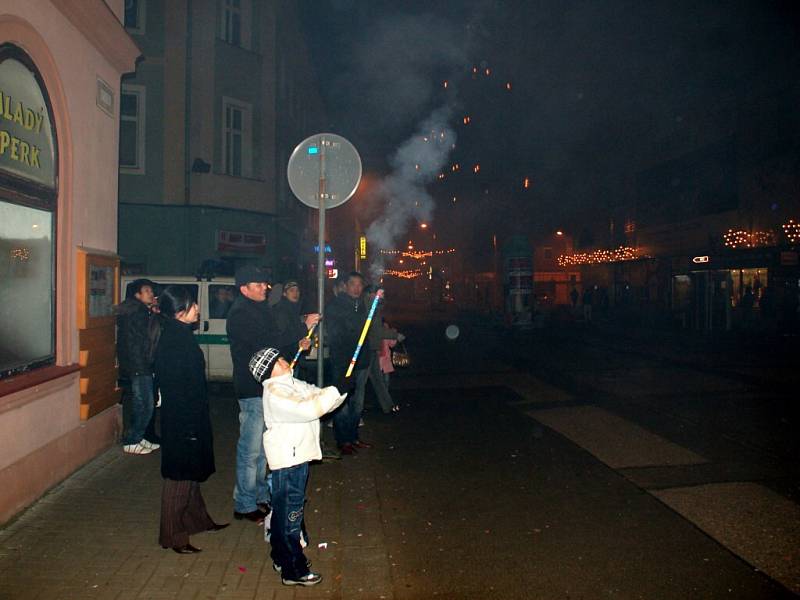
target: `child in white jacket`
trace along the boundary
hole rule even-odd
[[[281,576],[283,584],[311,586],[321,582],[321,574],[311,572],[300,544],[309,461],[322,459],[319,438],[320,425],[318,418],[340,407],[346,396],[333,387],[320,388],[294,379],[289,365],[276,348],[265,348],[255,353],[249,364],[251,373],[263,386],[263,408],[266,431],[262,437],[268,463],[272,473],[272,515],[270,524],[273,567]]]

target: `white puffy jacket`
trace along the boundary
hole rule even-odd
[[[321,450],[319,440],[320,425],[319,418],[341,405],[348,394],[340,394],[338,390],[332,386],[321,389],[313,385],[295,379],[288,373],[263,381],[263,406],[264,420],[267,429],[263,436],[263,442],[268,463],[271,470],[286,468],[321,458]]]

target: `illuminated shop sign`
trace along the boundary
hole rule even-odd
[[[55,190],[56,185],[53,135],[51,122],[42,90],[36,77],[24,64],[13,58],[8,58],[0,63],[0,170]]]

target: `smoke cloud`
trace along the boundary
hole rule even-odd
[[[453,106],[443,106],[432,113],[421,125],[415,135],[403,143],[390,159],[391,173],[381,181],[375,193],[384,201],[385,212],[367,228],[367,237],[375,247],[388,249],[393,247],[400,236],[406,232],[412,222],[431,220],[435,201],[425,186],[434,181],[444,166],[456,139],[456,134],[448,123],[453,114]],[[373,261],[371,269],[372,279],[379,278],[383,268],[383,262],[378,254]]]

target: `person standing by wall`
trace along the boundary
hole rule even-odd
[[[153,318],[150,339],[154,349],[154,370],[162,398],[162,440],[161,471],[163,480],[159,542],[164,549],[170,548],[180,554],[196,553],[201,550],[190,544],[190,536],[197,533],[224,529],[228,524],[216,524],[208,513],[198,485],[215,472],[212,431],[209,410],[205,372],[205,359],[193,333],[193,327],[199,317],[198,307],[187,290],[178,286],[168,286],[162,293],[160,299],[160,316]]]
[[[128,454],[139,455],[148,454],[159,448],[159,444],[145,438],[145,434],[152,419],[154,411],[153,372],[149,328],[152,315],[150,307],[154,304],[154,283],[146,279],[137,279],[129,284],[126,291],[126,300],[116,307],[117,331],[117,352],[120,377],[123,381],[124,397],[124,420],[123,451]]]
[[[236,482],[234,490],[234,517],[260,523],[269,512],[270,496],[267,474],[267,462],[262,442],[264,427],[261,385],[253,379],[248,367],[251,357],[259,350],[265,347],[283,347],[289,345],[308,349],[310,341],[292,332],[283,335],[279,332],[272,313],[267,303],[268,279],[262,269],[246,264],[235,272],[235,283],[241,294],[235,301],[228,314],[226,325],[233,365],[233,379],[240,410],[239,414],[240,430],[237,446],[236,469]],[[319,319],[319,315],[311,314],[306,317],[305,326],[310,329]]]

